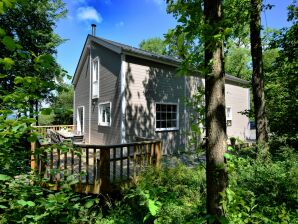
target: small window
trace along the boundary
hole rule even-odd
[[[103,103],[99,104],[99,120],[98,124],[102,126],[111,126],[111,103],[109,102],[107,103]]]
[[[178,105],[176,104],[171,104],[157,103],[156,106],[156,131],[169,130],[177,130],[178,128]]]
[[[100,62],[98,57],[96,57],[96,58],[92,60],[92,99],[100,98],[99,97],[99,76],[100,66],[99,68],[100,63],[98,62]]]
[[[226,107],[226,116],[227,126],[232,126],[232,108],[230,107]]]

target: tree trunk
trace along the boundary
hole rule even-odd
[[[262,1],[260,0],[251,0],[251,11],[250,28],[250,32],[251,52],[253,69],[252,80],[253,95],[254,107],[255,118],[256,128],[256,137],[257,143],[261,144],[265,144],[268,140],[268,133],[267,120],[265,110],[265,105],[264,86],[263,75],[262,52],[262,47],[260,34],[261,26],[260,15],[261,11]]]
[[[226,150],[226,127],[225,104],[225,87],[223,45],[223,40],[214,40],[212,37],[222,32],[221,25],[223,15],[222,12],[222,0],[204,0],[204,6],[205,24],[209,24],[210,31],[205,34],[205,66],[207,70],[205,77],[206,119],[206,138],[207,142],[206,155],[206,167],[207,189],[207,213],[217,219],[214,223],[219,223],[218,218],[223,217],[224,213],[222,206],[220,205],[221,197],[220,193],[225,191],[227,184],[227,175],[224,154]]]

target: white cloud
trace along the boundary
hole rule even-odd
[[[77,13],[77,17],[78,19],[83,21],[87,20],[90,21],[94,21],[98,23],[100,23],[102,22],[102,18],[99,12],[97,12],[95,8],[87,6],[88,7],[82,7],[78,8]]]
[[[124,26],[124,22],[122,21],[121,21],[115,25],[117,26],[115,27],[123,27]]]

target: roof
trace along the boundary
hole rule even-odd
[[[161,55],[150,52],[124,44],[109,40],[103,38],[90,35],[88,35],[85,42],[79,61],[74,75],[73,78],[72,83],[74,84],[76,83],[78,78],[78,74],[77,73],[81,64],[81,60],[83,57],[87,52],[87,47],[91,44],[89,43],[94,42],[107,48],[119,54],[126,54],[131,55],[153,61],[165,64],[169,64],[173,66],[177,67],[181,64],[182,60],[171,56]],[[245,85],[249,85],[249,82],[245,80],[226,74],[226,79],[229,81]]]

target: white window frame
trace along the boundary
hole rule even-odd
[[[99,85],[100,71],[100,61],[99,57],[97,57],[93,59],[92,58],[91,69],[92,72],[91,73],[92,83],[91,81],[92,85],[92,99],[96,99],[99,98],[99,89],[100,83]],[[98,70],[97,74],[93,74],[95,73],[94,64],[97,63]],[[97,85],[97,88],[94,88],[95,85]]]
[[[110,127],[112,122],[112,105],[110,101],[106,102],[103,102],[98,104],[98,125],[101,126],[105,126]],[[102,106],[107,104],[108,104],[109,104],[110,110],[110,122],[103,122],[101,121],[102,117]],[[107,117],[104,118],[107,120]]]
[[[82,136],[85,132],[85,106],[78,106],[77,109],[77,119],[76,117],[77,121],[77,127],[76,129],[78,134],[82,134]],[[82,130],[79,130],[78,127],[78,123],[80,123],[79,110],[81,107],[83,111],[83,120],[82,118],[83,123],[82,125],[80,124],[82,128]]]
[[[233,118],[232,113],[232,107],[230,106],[226,106],[226,118],[227,126],[232,126],[232,122]],[[230,110],[230,115],[228,118],[227,114],[228,115],[227,111],[228,107]]]
[[[174,131],[179,130],[179,104],[175,102],[176,103],[172,102],[156,102],[155,104],[155,131]],[[176,127],[166,128],[158,128],[156,127],[157,125],[157,118],[156,116],[157,112],[156,107],[157,109],[157,104],[166,105],[176,105],[177,110],[176,113]]]

